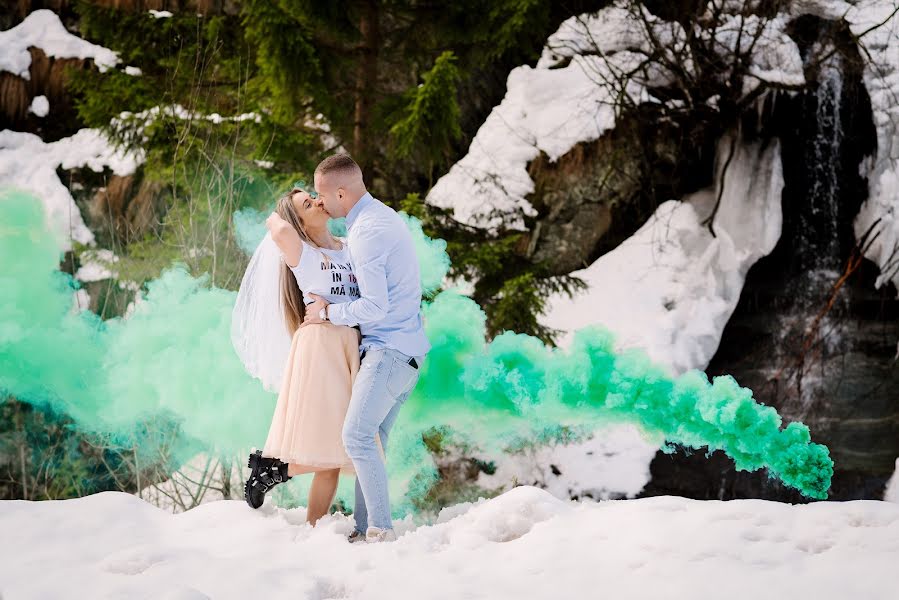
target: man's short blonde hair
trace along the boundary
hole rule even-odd
[[[361,169],[349,154],[334,154],[326,158],[319,163],[315,170],[315,174],[321,176],[333,174],[350,175],[348,176],[356,175],[361,178],[362,174]]]

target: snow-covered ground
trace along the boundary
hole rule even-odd
[[[316,529],[304,524],[305,509],[281,510],[267,505],[255,512],[239,501],[212,502],[178,515],[166,513],[129,494],[109,492],[72,500],[35,502],[7,501],[0,503],[0,594],[4,599],[65,598],[242,599],[259,596],[269,599],[382,598],[392,600],[434,598],[543,598],[688,599],[695,600],[790,598],[893,600],[898,594],[894,568],[899,561],[899,506],[887,502],[862,501],[794,506],[757,500],[702,502],[673,497],[601,502],[565,502],[537,488],[520,487],[492,500],[445,509],[435,524],[417,526],[409,520],[396,523],[400,538],[392,544],[350,545],[343,538],[351,529],[351,519],[339,515],[325,518]]]
[[[477,483],[482,489],[492,490],[519,485],[535,485],[562,499],[588,497],[595,499],[634,497],[641,492],[651,478],[649,466],[658,450],[658,443],[649,443],[636,425],[612,425],[596,431],[585,442],[537,446],[518,453],[499,456],[493,460],[497,470],[491,475],[480,473]]]

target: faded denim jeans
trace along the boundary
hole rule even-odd
[[[354,516],[357,530],[365,534],[367,526],[392,529],[386,466],[382,459],[374,436],[379,435],[382,447],[386,453],[389,433],[403,405],[418,381],[420,371],[408,363],[411,357],[393,349],[371,349],[366,352],[355,380],[342,434],[346,452],[353,462],[357,478],[356,482]],[[424,357],[414,357],[420,368]]]

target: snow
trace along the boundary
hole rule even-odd
[[[89,294],[84,288],[76,289],[73,294],[73,301],[72,312],[77,313],[89,309],[91,299]]]
[[[639,429],[632,425],[612,425],[597,431],[587,441],[570,444],[539,446],[526,453],[506,454],[494,461],[497,471],[492,475],[480,473],[477,484],[484,489],[501,489],[518,485],[536,485],[563,499],[588,497],[598,499],[633,497],[641,492],[650,479],[649,464],[658,451],[659,442],[649,443]]]
[[[33,98],[30,106],[29,111],[39,117],[45,117],[49,112],[49,102],[46,96],[40,95]]]
[[[590,289],[573,299],[552,295],[541,323],[566,333],[559,341],[564,347],[576,329],[599,322],[617,334],[621,348],[640,347],[674,374],[706,366],[718,347],[723,329],[738,302],[747,270],[757,259],[771,251],[781,232],[780,194],[783,186],[778,145],[766,149],[741,144],[730,168],[722,204],[714,225],[718,238],[713,237],[701,221],[710,213],[716,191],[707,189],[679,202],[665,203],[635,236],[585,270],[573,273],[586,281]],[[635,103],[650,101],[646,85],[663,85],[671,75],[656,68],[630,77],[623,91],[610,84],[621,71],[634,69],[651,49],[647,36],[647,26],[667,51],[675,52],[685,35],[679,24],[663,22],[646,11],[642,16],[616,4],[595,13],[567,19],[548,40],[536,67],[520,66],[509,74],[506,95],[478,131],[467,153],[433,188],[426,199],[430,204],[452,210],[453,217],[462,223],[493,229],[504,227],[525,229],[525,218],[536,214],[527,197],[535,188],[526,168],[542,152],[553,162],[579,143],[593,141],[615,126],[614,95],[622,91]],[[561,497],[590,490],[602,497],[617,492],[632,496],[648,481],[648,465],[658,447],[635,434],[611,429],[592,441],[601,444],[603,437],[636,436],[607,467],[589,443],[546,448],[538,461],[504,460],[493,480],[539,481]],[[779,17],[765,21],[732,15],[719,28],[697,34],[714,36],[722,54],[732,53],[738,45],[744,53],[755,36],[739,35],[739,30],[761,32],[753,47],[743,93],[748,95],[763,82],[787,87],[805,84],[799,49],[785,32],[789,20]],[[559,464],[562,476],[546,475],[547,464]]]
[[[308,116],[304,119],[304,126],[312,130],[318,134],[318,138],[323,148],[328,151],[338,153],[346,153],[346,151],[332,133],[330,124],[322,113],[317,113],[314,117]]]
[[[170,18],[174,15],[172,12],[164,10],[151,10],[147,11],[151,16],[157,19]]]
[[[118,117],[114,118],[111,123],[112,127],[120,132],[129,129],[145,143],[148,141],[144,135],[145,128],[155,121],[161,118],[177,119],[186,121],[205,120],[215,124],[220,124],[224,122],[235,122],[252,121],[256,123],[261,123],[261,116],[253,112],[240,114],[232,116],[223,116],[218,113],[203,114],[190,110],[179,104],[163,106],[156,106],[140,112],[135,113],[128,111],[121,112]]]
[[[75,274],[76,279],[83,282],[90,282],[115,278],[119,275],[110,269],[111,265],[119,260],[119,257],[115,255],[112,251],[105,249],[93,249],[82,252],[79,256],[81,266]]]
[[[72,136],[50,143],[45,143],[37,136],[29,133],[6,130],[0,131],[0,188],[15,188],[32,194],[43,203],[52,230],[57,234],[61,249],[70,250],[72,241],[87,244],[93,243],[95,237],[85,224],[70,192],[59,179],[56,170],[86,167],[96,172],[101,172],[108,167],[117,175],[127,175],[133,173],[142,160],[140,156],[116,150],[99,130],[83,129]]]
[[[894,0],[864,0],[846,11],[846,19],[855,35],[863,35],[861,43],[870,58],[865,60],[864,82],[870,98],[877,135],[877,151],[868,171],[869,196],[857,215],[853,226],[859,239],[873,226],[880,236],[866,252],[866,256],[880,266],[881,274],[877,282],[878,286],[891,282],[899,288],[899,274],[894,255],[899,245],[899,14]]]
[[[4,598],[67,598],[75,588],[82,597],[197,598],[244,598],[262,593],[267,598],[383,598],[393,600],[432,598],[545,598],[574,597],[732,599],[779,597],[894,599],[896,592],[894,571],[899,551],[899,505],[873,501],[789,505],[758,500],[698,501],[672,497],[600,502],[564,502],[539,489],[522,486],[492,500],[446,508],[433,525],[416,525],[409,519],[397,523],[398,541],[382,545],[348,544],[343,537],[351,531],[351,519],[340,515],[325,517],[315,529],[305,524],[305,509],[280,510],[269,504],[254,512],[240,500],[212,502],[173,516],[131,495],[111,491],[68,501],[5,501],[0,504],[0,525],[5,541],[0,550],[0,591]]]
[[[524,229],[524,215],[533,216],[537,214],[525,197],[534,191],[534,183],[527,172],[527,164],[543,153],[555,161],[578,143],[594,140],[615,125],[614,107],[610,103],[613,91],[599,82],[639,63],[640,55],[623,49],[638,36],[639,24],[622,8],[610,7],[597,14],[568,19],[549,40],[537,67],[522,66],[512,70],[508,77],[506,94],[500,105],[494,108],[472,141],[468,153],[437,182],[427,196],[427,202],[438,207],[451,208],[455,219],[466,224],[494,228],[502,224],[514,229]],[[579,55],[595,44],[614,55],[606,60],[593,54]],[[634,81],[628,84],[627,93],[637,102],[643,93],[643,87]],[[570,58],[570,64],[559,66],[562,58]]]
[[[895,462],[895,471],[888,483],[884,495],[884,500],[890,502],[899,503],[899,458],[897,458]]]
[[[802,87],[805,83],[802,61],[798,47],[786,33],[790,20],[784,15],[763,19],[756,15],[745,16],[737,14],[728,16],[719,28],[714,31],[715,40],[722,45],[724,55],[733,55],[739,46],[739,53],[751,53],[747,76],[744,80],[742,92],[744,96],[749,95],[764,82],[789,87]]]
[[[682,200],[664,202],[633,236],[583,270],[572,274],[586,281],[589,289],[571,299],[560,294],[550,298],[543,324],[569,333],[559,342],[565,346],[574,330],[598,322],[616,334],[620,348],[642,348],[655,361],[668,367],[672,374],[705,368],[717,349],[724,328],[738,301],[747,271],[758,259],[772,251],[780,236],[782,221],[780,199],[783,186],[779,144],[775,141],[765,148],[756,143],[738,143],[726,176],[720,207],[713,223],[717,237],[713,237],[702,221],[710,214],[717,190],[706,189]],[[720,142],[718,152],[719,170],[731,142],[728,136]]]
[[[615,126],[617,107],[656,101],[648,92],[648,87],[660,87],[673,82],[672,74],[655,63],[647,67],[642,63],[659,48],[663,48],[671,62],[680,62],[688,74],[695,68],[689,58],[674,60],[674,53],[682,51],[685,33],[679,24],[662,21],[641,7],[642,15],[618,3],[596,12],[567,19],[547,41],[536,67],[520,66],[509,74],[505,98],[494,108],[473,139],[467,154],[439,179],[426,198],[429,204],[451,210],[454,218],[461,223],[493,230],[502,227],[525,230],[525,218],[537,215],[527,196],[534,192],[534,183],[527,171],[529,163],[544,153],[552,163],[578,144],[593,141]],[[713,39],[722,59],[730,62],[736,49],[749,53],[748,75],[744,80],[743,95],[752,93],[763,83],[777,87],[797,87],[805,83],[799,49],[786,33],[789,21],[784,15],[762,21],[756,16],[725,15],[719,27],[698,28],[693,34]],[[633,73],[623,84],[623,73]],[[649,43],[649,31],[657,43]]]
[[[182,512],[204,503],[222,500],[225,477],[221,461],[204,453],[200,453],[183,465],[165,481],[148,485],[141,489],[140,497],[158,507],[173,513]],[[228,473],[228,482],[233,490],[242,490],[245,480],[242,476],[241,463],[231,463]]]
[[[31,13],[18,25],[8,30],[0,32],[0,71],[7,71],[25,79],[30,79],[31,56],[28,50],[29,46],[39,48],[49,57],[64,59],[69,58],[92,59],[101,72],[117,64],[119,60],[117,54],[111,50],[88,42],[68,32],[57,15],[50,10],[42,9]]]
[[[118,283],[120,289],[133,291],[133,299],[126,307],[126,309],[123,315],[123,319],[129,319],[135,312],[140,304],[142,304],[145,300],[143,294],[139,293],[142,287],[136,282],[128,280],[119,280]]]
[[[140,68],[132,66],[126,66],[124,71],[127,75],[134,76],[142,76],[142,71]]]
[[[842,19],[852,9],[852,5],[841,0],[794,0],[788,5],[787,9],[792,17],[796,17],[808,14],[816,16],[823,19],[834,20]]]

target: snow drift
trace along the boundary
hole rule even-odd
[[[671,497],[597,503],[561,501],[537,488],[520,487],[492,500],[446,508],[433,525],[398,522],[399,540],[390,544],[350,545],[343,538],[353,528],[350,516],[328,516],[314,529],[304,523],[305,509],[281,510],[267,504],[255,512],[239,501],[214,501],[182,514],[170,515],[129,494],[109,492],[72,500],[35,502],[9,501],[0,503],[0,528],[5,534],[0,552],[0,593],[5,598],[109,597],[203,599],[247,598],[261,593],[267,598],[383,598],[393,600],[431,598],[547,598],[574,597],[732,599],[756,600],[771,597],[895,599],[894,569],[899,552],[899,506],[887,502],[861,501],[794,506],[757,500],[703,502]]]

